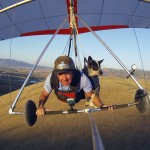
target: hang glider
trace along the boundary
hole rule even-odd
[[[22,0],[24,1],[18,0],[0,0],[0,40],[3,40],[16,37],[25,36],[36,35],[53,34],[57,29],[63,20],[68,16],[68,19],[64,26],[59,30],[58,34],[71,34],[70,24],[70,20],[69,16],[70,12],[70,0]],[[150,28],[150,14],[149,12],[150,8],[150,4],[148,0],[122,0],[124,1],[116,0],[74,0],[74,13],[76,14],[86,22],[91,29],[95,31],[100,30],[114,29],[123,28]],[[83,25],[81,21],[76,17],[76,21],[78,33],[83,33],[90,31]]]
[[[9,110],[9,115],[23,115],[27,124],[30,126],[34,125],[37,119],[36,113],[36,106],[34,102],[30,100],[26,103],[25,107],[23,112],[18,112],[14,111],[16,105],[25,86],[37,65],[50,44],[54,38],[56,34],[67,34],[74,35],[74,42],[76,46],[76,34],[81,33],[92,32],[93,34],[99,41],[110,53],[128,74],[128,77],[132,78],[139,88],[135,94],[135,101],[131,103],[117,105],[113,108],[118,109],[136,105],[137,109],[142,113],[148,113],[150,110],[150,105],[149,96],[147,93],[133,76],[135,69],[134,65],[131,73],[129,71],[117,56],[113,52],[94,31],[103,30],[125,28],[150,28],[150,1],[148,0],[22,0],[0,0],[0,40],[3,40],[23,36],[53,34],[53,35],[41,53],[32,69],[28,75],[22,86],[20,90]],[[75,100],[70,100],[66,102],[70,105],[70,109],[66,111],[46,111],[46,115],[59,114],[87,113],[88,113],[90,117],[91,122],[95,122],[92,119],[90,115],[91,112],[99,111],[103,110],[100,108],[94,109],[87,109],[77,110],[72,108],[75,104]],[[93,138],[95,139],[94,135],[98,136],[98,128],[95,133],[96,125],[92,123]],[[95,144],[93,140],[93,144],[96,150],[99,146],[103,149],[103,143],[100,142],[100,145]],[[102,109],[105,110],[109,108],[109,107]],[[100,139],[95,141],[102,141]]]

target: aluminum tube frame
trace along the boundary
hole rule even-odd
[[[24,0],[22,1],[7,7],[0,10],[0,13],[2,13],[6,11],[17,7],[24,4],[35,1],[33,0]]]
[[[89,112],[88,114],[91,122],[92,136],[93,146],[93,150],[105,150],[103,142],[99,132],[96,124],[91,114]]]
[[[50,115],[65,114],[69,114],[84,113],[90,113],[98,111],[109,111],[109,107],[104,107],[100,108],[88,108],[79,110],[75,109],[75,111],[73,108],[73,111],[68,110],[66,111],[51,111],[47,110],[45,115]],[[114,109],[114,110],[119,109],[125,108],[137,105],[140,103],[138,102],[133,102],[129,103],[121,104],[115,106]]]
[[[54,38],[55,36],[60,30],[66,22],[68,18],[68,16],[67,16],[60,26],[56,31],[47,44],[38,58],[35,64],[32,69],[28,75],[21,88],[18,94],[11,107],[10,108],[9,112],[13,112],[13,111],[20,96],[22,92],[30,77],[38,64],[45,52]]]
[[[134,75],[131,75],[129,71],[126,67],[121,61],[115,54],[105,43],[91,28],[77,15],[76,15],[80,20],[89,30],[100,42],[108,51],[116,60],[122,67],[130,76],[140,89],[144,89],[143,88],[133,76]]]

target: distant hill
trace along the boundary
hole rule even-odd
[[[6,59],[0,58],[0,67],[7,68],[9,68],[9,66],[12,68],[31,68],[35,65],[26,62],[13,59]],[[48,68],[46,69],[51,68],[53,67],[40,66],[36,66],[39,68]]]
[[[115,76],[120,77],[127,78],[128,74],[122,69],[118,69],[108,68],[102,68],[103,72],[103,76],[112,76],[117,77]],[[141,70],[136,70],[134,74],[135,77],[138,78],[142,78],[142,80],[145,76],[145,80],[146,79],[150,80],[150,71],[144,71],[144,72]]]
[[[12,67],[32,67],[33,65],[26,62],[21,61],[12,59],[4,59],[0,58],[0,67],[7,67],[11,66]]]

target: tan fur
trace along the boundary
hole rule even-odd
[[[91,76],[99,75],[99,70],[95,71],[96,70],[90,69],[88,66],[88,75]]]

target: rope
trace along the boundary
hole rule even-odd
[[[77,43],[76,39],[76,35],[78,35],[77,23],[76,22],[74,10],[73,1],[70,0],[70,8],[69,6],[70,14],[70,28],[72,29],[72,33],[74,36],[73,35],[74,39],[74,44],[75,58],[75,63],[77,67],[78,65],[77,69],[79,66],[80,71],[82,67],[80,58],[78,49],[77,45],[76,41]]]

